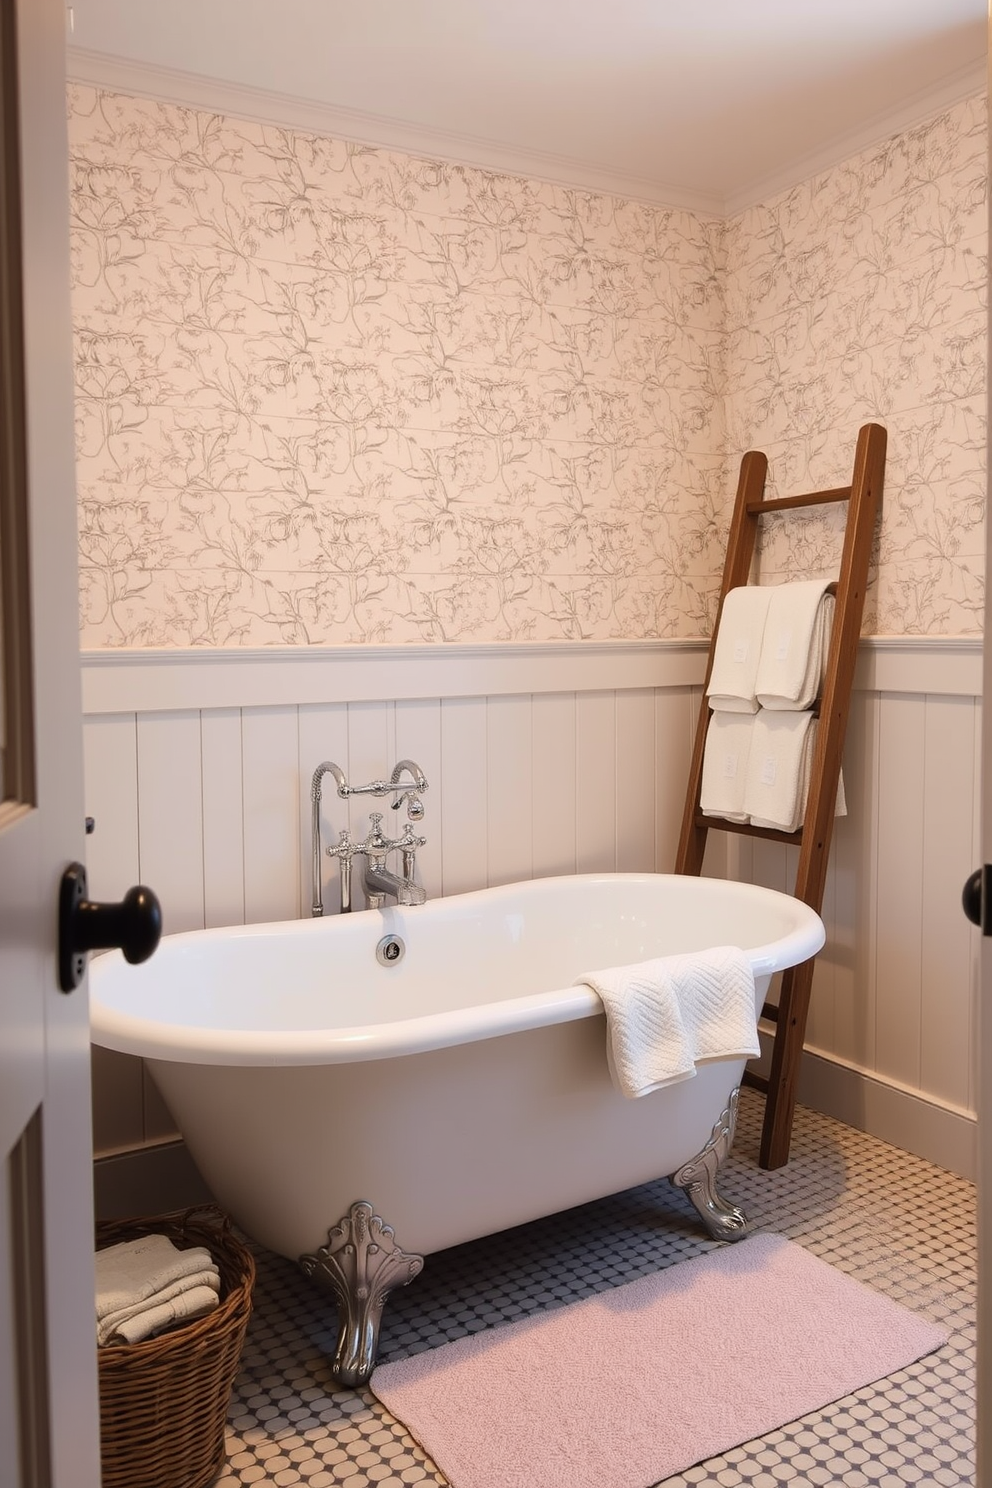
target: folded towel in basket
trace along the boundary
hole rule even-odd
[[[755,684],[755,696],[762,707],[777,710],[806,710],[815,702],[820,695],[835,606],[834,597],[825,592],[830,581],[823,579],[772,586]]]
[[[142,1309],[128,1318],[118,1321],[111,1332],[98,1342],[119,1342],[136,1343],[156,1335],[177,1324],[191,1321],[206,1315],[219,1305],[218,1290],[209,1284],[183,1289],[164,1301],[156,1293]]]
[[[597,991],[606,1012],[608,1065],[615,1086],[626,1096],[635,1097],[694,1076],[698,1063],[724,1059],[757,1057],[758,1051],[754,977],[746,954],[737,947],[721,946],[700,952],[672,955],[628,966],[586,973],[576,979]]]
[[[132,1342],[157,1332],[176,1321],[202,1315],[218,1304],[221,1275],[207,1247],[178,1248],[164,1235],[154,1233],[107,1247],[96,1253],[96,1306],[98,1343],[105,1343],[118,1336]]]
[[[755,720],[754,715],[720,711],[711,713],[705,741],[700,791],[700,808],[704,815],[742,822],[748,820],[745,805],[745,785]]]
[[[220,1277],[216,1267],[212,1265],[157,1290],[141,1301],[109,1313],[98,1319],[97,1334],[99,1344],[119,1339],[133,1342],[153,1334],[180,1318],[199,1316],[215,1307],[219,1300]]]
[[[757,709],[755,687],[771,591],[753,584],[732,589],[724,597],[713,653],[713,659],[707,690],[709,706],[715,711],[726,711],[753,714]]]

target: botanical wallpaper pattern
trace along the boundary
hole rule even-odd
[[[976,97],[740,215],[728,225],[726,287],[727,381],[725,402],[729,487],[735,480],[739,450],[758,447],[769,455],[769,494],[830,487],[850,482],[853,431],[870,419],[888,428],[886,473],[875,577],[867,595],[865,631],[892,634],[964,634],[981,632],[983,622],[987,319],[986,99]],[[798,572],[817,575],[836,572],[844,506],[766,518],[760,574],[775,582]]]
[[[869,630],[961,633],[981,628],[985,353],[984,99],[976,99],[729,222],[72,85],[70,112],[83,647],[210,646],[634,638],[702,635],[710,630],[740,452],[766,448],[779,486],[846,483],[858,423],[878,417],[891,431],[884,514]],[[818,572],[837,562],[830,515],[773,531],[761,558],[763,573]]]

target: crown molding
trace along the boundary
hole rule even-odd
[[[70,46],[66,50],[67,80],[133,96],[346,140],[413,155],[680,210],[726,219],[797,185],[803,181],[987,88],[986,64],[975,64],[950,75],[939,85],[875,116],[868,124],[830,140],[824,147],[728,196],[660,182],[568,156],[510,146],[488,139],[427,128],[404,120],[284,94]]]
[[[821,148],[791,163],[786,169],[761,177],[742,190],[731,194],[722,204],[722,215],[732,218],[852,158],[860,153],[916,126],[967,99],[989,90],[987,64],[983,61],[958,70],[946,77],[939,85],[914,95],[897,106],[879,113],[858,129],[836,136]]]
[[[512,146],[484,138],[428,128],[396,118],[346,108],[181,71],[133,62],[103,53],[68,46],[66,56],[67,80],[165,103],[178,104],[256,123],[270,124],[428,158],[670,208],[680,208],[709,216],[722,217],[724,203],[719,195],[662,183],[564,155]]]

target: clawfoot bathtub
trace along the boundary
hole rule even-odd
[[[811,909],[787,896],[755,886],[669,875],[608,874],[549,878],[439,899],[423,906],[166,936],[150,962],[131,967],[114,951],[91,966],[91,1038],[99,1045],[145,1057],[204,1178],[221,1204],[261,1244],[296,1261],[336,1296],[340,1330],[334,1370],[345,1384],[363,1383],[373,1368],[382,1305],[390,1289],[413,1278],[427,1254],[666,1175],[686,1190],[712,1236],[731,1240],[746,1232],[744,1215],[717,1191],[717,1170],[730,1147],[743,1059],[702,1063],[694,1077],[631,1101],[616,1091],[608,1072],[603,1006],[589,986],[572,984],[584,972],[725,944],[743,947],[754,970],[759,1010],[772,973],[814,955],[824,942],[823,924]]]

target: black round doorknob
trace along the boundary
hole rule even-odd
[[[129,889],[119,903],[96,903],[83,898],[76,907],[75,950],[82,951],[120,947],[126,961],[133,964],[142,962],[154,952],[160,939],[162,922],[160,905],[154,893],[145,886],[138,885]]]
[[[983,869],[978,869],[969,876],[965,883],[962,893],[962,905],[966,916],[974,925],[982,925],[982,903]]]
[[[59,921],[59,977],[61,990],[68,992],[78,986],[84,972],[87,952],[99,949],[120,948],[126,960],[133,964],[146,960],[157,947],[162,931],[162,915],[159,901],[152,890],[141,884],[130,888],[119,903],[100,903],[88,900],[85,868],[74,862],[64,873],[60,888]]]

